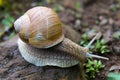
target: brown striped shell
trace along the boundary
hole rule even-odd
[[[57,15],[52,9],[46,7],[42,7],[38,6],[40,7],[35,7],[27,11],[25,14],[15,21],[14,26],[16,31],[19,32],[19,35],[22,41],[26,42],[26,43],[38,48],[48,48],[55,45],[59,43],[63,40],[64,36],[62,32],[61,22],[60,21]]]

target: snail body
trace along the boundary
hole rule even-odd
[[[19,50],[21,54],[24,58],[24,59],[30,63],[31,63],[37,66],[56,66],[64,68],[65,67],[70,67],[78,64],[79,62],[75,57],[67,54],[67,53],[57,50],[53,49],[53,48],[45,50],[44,49],[40,49],[33,47],[29,45],[28,45],[19,39],[18,41],[19,49]]]
[[[64,67],[70,67],[75,65],[79,63],[79,61],[83,61],[86,59],[86,55],[90,57],[92,56],[95,57],[97,56],[88,54],[89,53],[89,49],[84,47],[82,47],[72,41],[67,38],[65,38],[63,32],[62,34],[62,30],[61,23],[57,15],[52,9],[46,7],[42,7],[38,6],[40,7],[36,7],[29,10],[22,16],[15,21],[14,25],[15,29],[18,33],[19,34],[18,47],[20,52],[26,61],[27,61],[37,66],[46,66],[46,65]],[[106,58],[98,56],[96,57],[99,58],[106,59]]]

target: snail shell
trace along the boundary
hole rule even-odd
[[[19,32],[20,39],[26,43],[38,48],[48,48],[55,45],[59,43],[63,40],[64,36],[62,32],[61,22],[60,21],[57,15],[52,9],[44,7],[37,7],[33,8],[29,10],[22,16],[18,19],[16,20],[14,24],[15,28],[16,31]]]

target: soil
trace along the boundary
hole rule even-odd
[[[87,0],[81,8],[83,9],[76,9],[72,6],[71,5],[70,7],[71,3],[67,4],[62,4],[65,2],[59,1],[54,3],[48,4],[47,2],[47,6],[52,7],[56,5],[56,4],[60,4],[65,8],[58,11],[58,14],[60,18],[63,23],[69,26],[75,30],[79,32],[80,36],[81,35],[86,32],[88,32],[94,29],[97,32],[102,32],[103,34],[103,38],[106,42],[106,45],[109,47],[110,51],[109,53],[102,55],[108,57],[109,59],[108,61],[102,60],[102,62],[105,66],[105,67],[101,69],[99,73],[97,73],[95,79],[93,80],[106,80],[106,77],[109,70],[111,66],[116,65],[120,65],[120,39],[117,39],[113,38],[113,34],[117,31],[120,31],[120,2],[118,3],[119,0],[96,0],[92,1],[88,0],[88,3]],[[41,68],[38,69],[38,68],[33,65],[30,64],[25,61],[24,60],[17,52],[16,54],[17,48],[17,47],[16,43],[12,45],[12,47],[11,49],[8,45],[6,46],[0,46],[0,78],[5,79],[10,79],[14,80],[18,78],[19,77],[21,77],[22,80],[27,77],[28,80],[35,80],[39,79],[36,77],[36,79],[31,79],[31,77],[37,74],[37,77],[40,73],[41,75],[44,71],[43,70],[45,69]],[[65,75],[70,72],[73,71],[78,72],[76,71],[77,66],[75,66],[66,70],[68,70],[68,72],[63,75]],[[78,73],[76,73],[74,76],[75,79],[66,79],[66,77],[61,77],[63,78],[59,80],[77,80],[76,76],[78,76]],[[47,72],[43,74],[49,74],[49,73],[53,68],[51,67],[47,67]],[[53,73],[51,73],[51,75],[48,75],[48,77],[52,77],[52,74],[57,74],[57,73],[53,71]],[[63,69],[56,68],[59,73],[60,70],[63,71],[67,69],[62,70]],[[57,75],[57,78],[53,80],[57,80],[59,79],[61,75]],[[30,5],[28,6],[28,4],[26,9],[28,9],[28,7],[31,7]],[[43,78],[44,80],[48,80],[47,78]],[[22,78],[23,74],[25,75],[27,75]],[[80,0],[76,0],[74,1],[78,1]],[[42,71],[41,73],[38,71]],[[17,57],[14,56],[18,55],[17,56]],[[5,67],[5,68],[2,67],[6,66]],[[8,52],[9,49],[9,54]],[[66,1],[68,0],[64,0]],[[19,16],[18,14],[17,16]],[[100,53],[99,55],[101,55]]]

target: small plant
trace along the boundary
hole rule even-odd
[[[110,6],[110,10],[115,12],[116,11],[119,9],[119,5],[118,7],[119,3],[118,5],[116,4],[114,4]]]
[[[85,65],[87,77],[88,78],[90,79],[95,78],[95,75],[98,71],[99,73],[99,71],[103,66],[102,62],[99,60],[94,60],[88,59],[86,64]],[[89,76],[88,77],[88,75],[89,75]]]
[[[99,53],[104,54],[108,52],[109,52],[109,51],[106,45],[105,46],[105,42],[102,38],[101,40],[97,40],[95,44],[95,51],[97,52],[101,52]]]
[[[81,46],[86,47],[87,46],[89,42],[87,34],[84,33],[82,36],[82,39],[80,43]],[[94,47],[94,45],[91,45],[90,48],[91,51]]]
[[[82,37],[82,41],[81,39],[80,45],[85,47],[85,45],[86,47],[89,42],[87,36],[87,34],[83,34]]]
[[[98,40],[94,43],[95,44],[90,46],[90,50],[92,50],[96,53],[99,53],[104,54],[108,52],[109,52],[108,48],[105,44],[105,41],[102,39]],[[80,45],[85,47],[86,46],[88,45],[89,41],[87,37],[87,34],[83,34],[82,37],[82,41],[81,39]]]
[[[13,32],[11,32],[13,27],[14,17],[13,17],[8,13],[7,13],[3,15],[6,16],[1,20],[0,24],[1,28],[0,32],[0,36],[1,40],[3,36],[4,38],[5,34],[7,36],[6,39],[10,38],[16,34]]]
[[[4,14],[5,18],[1,21],[1,24],[6,28],[7,27],[11,27],[14,21],[14,18],[9,14],[8,13]]]
[[[53,10],[56,12],[62,11],[63,9],[63,7],[59,4],[58,4],[54,6]]]
[[[78,2],[76,2],[75,5],[75,9],[78,10],[81,8],[81,4]]]
[[[99,72],[99,71],[103,66],[101,61],[99,60],[94,60],[88,59],[86,64],[85,65],[86,71],[86,75],[88,79],[92,79],[95,78],[96,73]],[[99,53],[105,54],[106,52],[110,52],[109,51],[106,45],[105,46],[105,42],[102,38],[101,40],[98,40],[94,43],[95,44],[90,46],[90,50],[91,50],[96,53],[101,52]],[[90,41],[89,41],[87,37],[88,37],[87,34],[83,34],[82,37],[82,41],[81,39],[80,45],[86,47]]]

